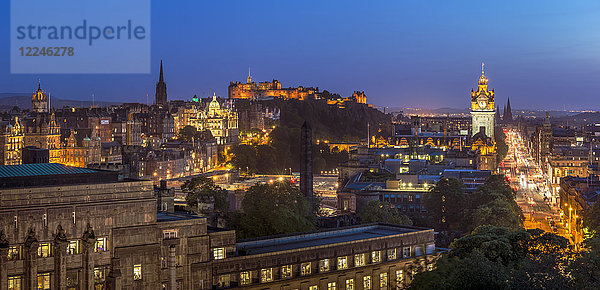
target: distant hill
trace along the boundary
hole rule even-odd
[[[31,100],[32,94],[26,93],[0,93],[0,111],[6,111],[11,109],[16,106],[23,110],[27,109],[31,109]],[[92,105],[92,101],[85,101],[62,99],[52,97],[50,101],[51,107],[57,108],[61,108],[65,106],[78,107],[88,107]],[[97,101],[93,103],[97,106],[104,107],[118,104],[120,103],[114,102],[105,102]]]
[[[551,122],[567,122],[574,125],[578,124],[599,123],[600,123],[600,112],[583,112],[585,113],[581,113],[569,116],[565,116],[557,118],[553,118]]]

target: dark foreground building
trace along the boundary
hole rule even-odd
[[[0,290],[9,289],[205,289],[240,287],[262,289],[372,289],[391,287],[409,280],[415,264],[426,267],[422,256],[435,253],[433,230],[385,225],[370,225],[319,232],[267,238],[236,243],[234,231],[208,227],[205,218],[173,211],[173,206],[161,206],[173,199],[159,200],[161,188],[154,188],[151,181],[132,180],[120,181],[116,172],[71,167],[53,163],[0,166]]]

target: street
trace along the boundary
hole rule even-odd
[[[530,155],[529,149],[525,145],[522,138],[516,130],[507,130],[505,133],[507,137],[506,141],[509,148],[508,154],[501,164],[500,169],[507,177],[512,187],[517,191],[516,198],[516,202],[520,206],[525,217],[524,226],[526,229],[537,228],[567,237],[567,233],[562,223],[557,205],[558,196],[551,193],[548,179],[544,175],[543,171]]]

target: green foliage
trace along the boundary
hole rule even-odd
[[[199,131],[194,127],[188,125],[184,127],[178,132],[177,136],[178,140],[180,140],[184,142],[192,142],[193,139],[195,142],[210,141],[214,140],[214,138],[210,130]]]
[[[506,143],[506,136],[501,128],[499,128],[494,131],[494,139],[496,142],[496,154],[497,152],[496,160],[496,164],[500,164],[500,163],[506,156],[508,152],[509,147]]]
[[[571,266],[571,272],[575,281],[576,288],[581,289],[600,289],[600,237],[597,236],[584,240],[583,249],[579,254],[578,257]]]
[[[231,217],[229,223],[235,230],[239,238],[248,238],[298,232],[308,231],[314,229],[314,217],[310,212],[310,204],[299,190],[288,182],[283,181],[272,184],[258,184],[249,188],[242,202],[243,213],[234,213]]]
[[[428,197],[423,201],[431,221],[431,225],[437,229],[455,231],[467,233],[482,225],[491,225],[507,227],[516,229],[522,227],[523,215],[520,208],[516,203],[514,199],[515,193],[510,186],[503,175],[492,175],[474,192],[470,194],[465,193],[465,189],[461,181],[454,179],[441,179],[431,191]],[[442,223],[442,212],[445,212],[446,223]]]
[[[200,177],[196,177],[186,181],[181,187],[183,191],[187,192],[186,201],[189,207],[195,208],[198,204],[198,200],[204,197],[210,198],[214,199],[215,206],[214,207],[216,212],[223,213],[227,212],[229,208],[229,203],[227,199],[227,191],[218,186],[214,183],[212,179],[201,176]]]
[[[410,288],[419,289],[482,289],[486,288],[499,289],[567,289],[573,286],[571,276],[564,270],[572,254],[569,248],[568,240],[556,235],[537,230],[516,230],[507,228],[490,226],[482,226],[474,230],[471,234],[452,243],[450,252],[444,254],[438,261],[435,270],[418,274],[413,281]]]
[[[409,217],[400,213],[396,207],[389,203],[376,200],[371,201],[364,207],[358,213],[361,223],[385,223],[403,225],[412,225],[412,222]]]
[[[438,229],[446,229],[459,230],[464,228],[466,210],[467,210],[468,197],[465,193],[463,183],[459,180],[452,178],[441,178],[438,182],[432,189],[423,202],[431,221],[431,225]]]
[[[591,209],[584,212],[583,219],[583,224],[588,230],[594,234],[595,233],[600,233],[600,202],[595,202]]]

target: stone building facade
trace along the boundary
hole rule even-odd
[[[236,242],[234,231],[207,226],[205,218],[173,210],[172,206],[162,206],[163,188],[154,188],[151,181],[135,180],[119,181],[117,172],[71,167],[60,164],[26,164],[15,166],[0,166],[0,290],[11,289],[206,289],[243,287],[253,289],[333,289],[373,289],[396,286],[409,281],[412,274],[422,268],[431,268],[430,258],[435,254],[434,230],[378,224]]]

